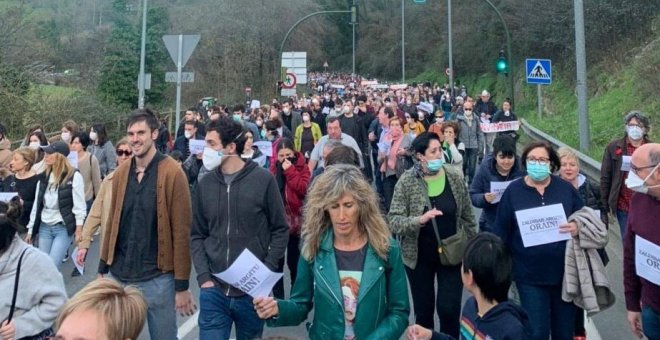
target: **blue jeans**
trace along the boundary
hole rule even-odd
[[[619,224],[621,234],[621,238],[623,242],[625,237],[625,233],[628,217],[628,213],[621,210],[616,210],[616,217]]]
[[[264,325],[264,321],[260,319],[256,313],[252,302],[253,298],[248,295],[238,297],[230,297],[226,296],[216,287],[200,288],[200,311],[198,321],[200,333],[199,334],[199,340],[229,339],[233,323],[236,324],[236,340],[261,338]]]
[[[44,223],[41,223],[38,236],[38,245],[39,249],[49,255],[54,262],[58,270],[60,269],[63,260],[73,237],[68,234],[66,226],[62,223],[53,225],[49,225]]]
[[[649,340],[660,339],[660,312],[654,310],[647,306],[642,307],[641,315],[643,332]]]
[[[143,295],[148,306],[147,315],[148,328],[151,339],[170,339],[177,340],[177,326],[176,321],[174,275],[170,273],[166,273],[147,281],[137,282],[125,282],[118,280],[122,285],[129,285],[137,287]],[[116,280],[118,278],[112,277]]]
[[[529,318],[531,335],[530,339],[535,340],[548,340],[552,333],[552,339],[564,340],[565,339],[573,339],[574,325],[576,310],[575,304],[564,302],[561,297],[561,284],[549,286],[533,285],[518,283],[517,286],[522,307],[526,310]]]

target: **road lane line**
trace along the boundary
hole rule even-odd
[[[194,330],[197,326],[198,321],[199,311],[198,311],[192,316],[178,328],[178,330],[177,335],[178,339],[182,339],[185,337]]]

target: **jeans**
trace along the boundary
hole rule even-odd
[[[485,144],[485,148],[486,152],[485,153],[486,155],[494,153],[493,152],[493,144],[495,139],[497,135],[497,133],[484,133]]]
[[[419,259],[415,269],[405,268],[409,280],[412,297],[416,323],[428,329],[434,329],[434,307],[436,308],[440,322],[440,332],[459,338],[459,325],[461,309],[461,302],[463,287],[460,271],[461,266],[447,266],[441,265],[436,255],[435,259]],[[437,278],[437,295],[434,291],[434,278]],[[437,299],[432,299],[435,294]]]
[[[575,304],[564,302],[561,297],[561,292],[562,288],[561,284],[545,286],[517,283],[517,286],[522,306],[527,312],[529,320],[531,334],[530,339],[535,340],[548,340],[551,334],[553,339],[560,340],[568,340],[573,338],[576,309]]]
[[[252,299],[249,295],[245,295],[238,297],[230,297],[226,296],[216,287],[200,288],[200,311],[198,320],[199,330],[199,340],[229,339],[233,323],[236,324],[236,340],[261,338],[264,325],[264,321],[259,318],[255,311]]]
[[[38,236],[38,245],[39,249],[49,255],[54,262],[58,270],[60,269],[65,255],[72,240],[72,236],[68,234],[66,226],[62,223],[51,225],[41,223]]]
[[[653,340],[660,339],[660,312],[654,310],[647,306],[642,307],[641,315],[643,332],[649,340]]]
[[[619,224],[621,235],[621,236],[622,243],[625,237],[625,233],[628,217],[628,213],[624,211],[620,210],[616,210],[616,217]]]
[[[468,187],[471,183],[475,175],[477,164],[477,157],[480,151],[479,149],[475,148],[466,148],[463,158],[463,172],[465,177],[468,181]]]
[[[298,261],[300,256],[300,234],[289,234],[289,237],[286,254],[286,263],[289,269],[290,275],[290,280],[291,286],[292,288],[296,278]],[[273,288],[273,296],[279,299],[285,299],[284,288],[283,276],[275,285]],[[284,258],[279,260],[277,272],[283,272],[284,268]]]
[[[137,287],[143,295],[148,306],[147,315],[147,319],[149,334],[151,339],[177,339],[177,331],[175,301],[175,282],[173,273],[166,273],[150,280],[139,282],[128,282],[118,281],[123,285],[129,285]]]

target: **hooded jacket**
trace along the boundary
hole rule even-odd
[[[487,312],[483,317],[479,317],[477,303],[475,297],[470,297],[463,306],[463,310],[460,322],[460,339],[467,340],[489,339],[506,340],[529,339],[529,324],[526,312],[519,306],[511,302],[507,301],[499,303]],[[453,337],[440,333],[434,332],[431,340],[453,340]]]
[[[11,161],[12,157],[11,144],[10,140],[6,138],[6,136],[0,140],[0,168],[9,168],[9,164]]]
[[[283,201],[286,214],[288,221],[290,234],[299,234],[302,224],[302,208],[311,176],[304,157],[301,152],[295,152],[296,160],[295,164],[283,171],[284,181]],[[270,172],[277,177],[278,173],[278,162],[274,159],[270,165]]]
[[[288,242],[288,228],[284,208],[275,178],[267,171],[254,162],[246,162],[244,167],[236,174],[230,184],[226,183],[219,167],[198,179],[198,184],[193,197],[193,223],[190,241],[191,251],[199,285],[214,280],[212,275],[226,270],[238,257],[244,249],[248,249],[271,270],[275,270],[278,266],[279,261],[284,255]],[[215,280],[216,284],[224,293],[239,296],[243,293],[221,281]]]
[[[480,120],[478,116],[474,115],[470,126],[468,123],[468,119],[463,115],[457,116],[457,121],[460,127],[460,132],[458,137],[464,144],[466,149],[477,149],[478,151],[482,151],[484,147],[484,138],[483,133],[480,126]]]
[[[496,159],[489,153],[477,169],[475,176],[469,190],[471,202],[475,207],[483,209],[479,219],[479,230],[493,232],[493,229],[497,213],[498,203],[488,203],[485,199],[485,193],[490,193],[490,182],[500,182],[511,181],[524,176],[526,173],[522,170],[518,157],[515,158],[514,164],[510,171],[508,176],[503,176],[498,173],[496,166]]]

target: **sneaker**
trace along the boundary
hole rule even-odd
[[[69,257],[69,253],[68,249],[65,256],[62,260],[62,263],[66,263],[68,261]]]
[[[80,272],[74,267],[72,273],[71,272],[71,277],[77,277],[81,276]]]

